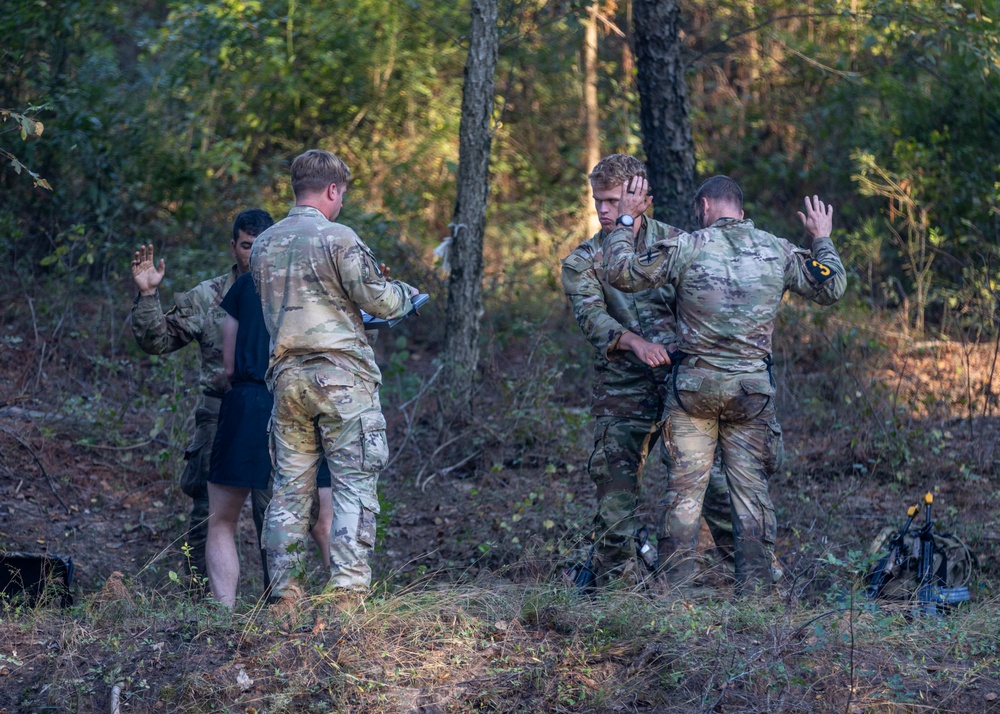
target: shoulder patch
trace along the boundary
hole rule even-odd
[[[806,268],[815,281],[821,284],[832,277],[832,271],[829,267],[813,258],[807,257],[805,261]]]
[[[370,285],[376,285],[385,282],[381,272],[377,263],[372,255],[369,253],[362,259],[361,268],[361,275],[363,283]]]
[[[584,247],[580,246],[567,256],[562,262],[563,266],[576,272],[582,272],[593,267],[593,256],[587,254],[588,252],[583,249]]]
[[[175,301],[175,305],[164,314],[167,315],[175,315],[187,318],[191,316],[195,311],[194,302],[191,296],[187,293],[175,293],[174,297]]]

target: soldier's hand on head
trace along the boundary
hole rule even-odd
[[[636,176],[622,184],[622,190],[618,207],[619,215],[630,215],[636,219],[646,211],[652,204],[652,196],[648,194],[648,182],[640,176]]]
[[[825,204],[818,196],[805,197],[805,213],[798,211],[798,215],[811,238],[829,237],[832,231],[833,213],[833,206]]]
[[[154,264],[154,251],[152,245],[142,245],[135,253],[131,265],[134,282],[141,295],[152,295],[162,281],[165,273],[165,261],[161,259],[158,266]]]

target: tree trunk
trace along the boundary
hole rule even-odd
[[[479,358],[478,341],[482,308],[483,239],[489,183],[489,165],[492,137],[491,123],[494,104],[494,75],[498,52],[497,0],[472,0],[469,54],[465,65],[457,178],[457,189],[449,261],[451,268],[448,286],[445,345],[446,377],[444,381],[459,409],[467,407],[471,399],[473,381]]]
[[[692,204],[695,190],[693,140],[682,50],[678,35],[679,7],[677,0],[634,0],[633,8],[635,48],[637,67],[637,86],[641,101],[640,118],[648,177],[654,199],[654,214],[656,219],[684,229],[697,228]]]
[[[584,109],[586,130],[585,139],[585,164],[584,173],[588,174],[599,161],[601,157],[600,147],[598,95],[598,73],[597,69],[598,57],[598,38],[597,17],[601,6],[596,3],[588,9],[589,18],[586,28],[583,56],[584,62]],[[588,181],[585,191],[585,202],[588,218],[587,237],[591,236],[600,230],[599,220],[591,194],[591,187]]]

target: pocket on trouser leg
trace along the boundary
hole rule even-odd
[[[775,553],[776,537],[776,517],[773,505],[768,496],[766,503],[761,501],[761,507],[764,518],[764,545],[769,561],[769,572],[771,583],[777,583],[783,575],[783,571],[777,558]]]
[[[327,587],[354,589],[365,589],[370,584],[371,574],[369,561],[374,548],[376,533],[375,513],[378,511],[365,499],[352,498],[339,504],[335,500],[335,513],[331,543],[331,578]]]
[[[383,415],[379,412],[368,412],[361,416],[362,469],[367,472],[379,472],[384,469],[388,461],[388,448],[386,436],[386,423]]]
[[[784,454],[782,433],[780,425],[776,418],[772,417],[766,424],[763,465],[765,475],[768,477],[778,472],[782,465],[784,460]]]
[[[361,512],[359,516],[356,539],[359,545],[370,549],[374,548],[376,540],[376,520],[374,512],[362,506]]]
[[[637,495],[624,491],[616,491],[605,495],[599,502],[595,522],[598,550],[609,562],[618,562],[635,554],[633,539],[636,528],[634,513],[638,503]]]
[[[781,570],[777,566],[774,551],[776,536],[776,520],[773,506],[766,492],[757,494],[753,500],[754,512],[748,515],[748,519],[753,525],[744,524],[743,536],[737,544],[736,562],[737,572],[737,592],[743,591],[746,587],[761,588],[766,591],[781,575]]]
[[[606,448],[608,432],[613,422],[606,420],[603,424],[599,419],[594,436],[594,449],[587,464],[587,471],[593,482],[598,486],[609,483],[611,479],[611,471]]]
[[[186,464],[180,482],[180,487],[183,493],[192,498],[196,498],[207,492],[207,481],[203,473],[202,464],[204,452],[204,445],[190,448],[185,452]]]

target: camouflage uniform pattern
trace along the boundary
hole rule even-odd
[[[595,417],[594,446],[587,470],[597,487],[597,510],[593,521],[597,537],[593,569],[601,577],[635,555],[634,535],[638,527],[635,516],[641,485],[641,474],[647,457],[659,437],[658,423],[663,407],[663,382],[669,375],[668,368],[652,368],[640,362],[632,352],[618,350],[618,342],[627,330],[650,342],[666,345],[674,343],[673,287],[652,288],[632,295],[613,288],[605,278],[602,245],[604,233],[599,232],[572,251],[562,263],[562,284],[580,328],[595,350],[591,413]],[[719,542],[729,541],[729,504],[723,477],[714,484],[722,486],[706,506],[706,518]],[[644,251],[658,241],[678,235],[680,230],[645,217],[635,244]]]
[[[131,329],[138,345],[145,353],[160,355],[177,351],[192,342],[197,342],[200,350],[200,385],[203,391],[202,400],[195,412],[195,433],[192,441],[185,451],[186,466],[181,478],[181,489],[193,499],[186,540],[191,550],[191,564],[201,576],[206,576],[205,555],[209,510],[207,481],[222,395],[230,387],[224,372],[222,356],[223,328],[227,314],[219,305],[238,277],[235,264],[228,272],[199,284],[192,290],[174,295],[175,306],[164,314],[157,294],[137,297],[131,313]],[[255,490],[253,512],[255,523],[263,522],[264,507]]]
[[[404,283],[384,279],[370,250],[349,227],[328,221],[316,208],[295,206],[287,216],[256,238],[251,255],[251,269],[262,303],[264,317],[273,345],[267,379],[275,398],[270,435],[274,470],[273,497],[267,511],[264,540],[272,573],[272,597],[277,598],[296,587],[302,578],[310,513],[320,458],[326,458],[330,468],[335,513],[331,537],[331,589],[364,590],[371,584],[370,558],[374,549],[378,475],[388,461],[384,422],[378,397],[381,376],[364,329],[360,310],[390,320],[411,311],[410,288]]]
[[[662,405],[659,387],[669,373],[669,368],[652,368],[640,362],[633,353],[618,350],[618,343],[624,333],[629,331],[652,343],[672,345],[675,340],[674,291],[671,286],[647,289],[630,294],[614,288],[605,277],[602,244],[604,233],[599,232],[572,251],[562,262],[562,284],[584,336],[595,350],[591,414],[596,417],[610,416],[654,420],[659,418]],[[679,230],[660,222],[644,219],[636,243],[636,250],[646,250],[657,242],[679,234]]]
[[[749,584],[771,585],[776,523],[767,484],[782,457],[781,434],[774,406],[774,386],[768,368],[774,322],[785,289],[827,306],[842,297],[847,281],[841,259],[829,238],[815,238],[810,252],[756,228],[750,220],[721,219],[708,228],[688,235],[672,236],[637,254],[626,230],[614,230],[605,241],[605,265],[609,281],[623,291],[639,291],[670,284],[677,290],[677,347],[689,356],[674,368],[673,381],[668,387],[664,439],[669,445],[667,506],[659,538],[660,561],[671,583],[681,584],[694,575],[693,558],[703,500],[717,444],[721,446],[732,502],[737,589],[742,592]]]

